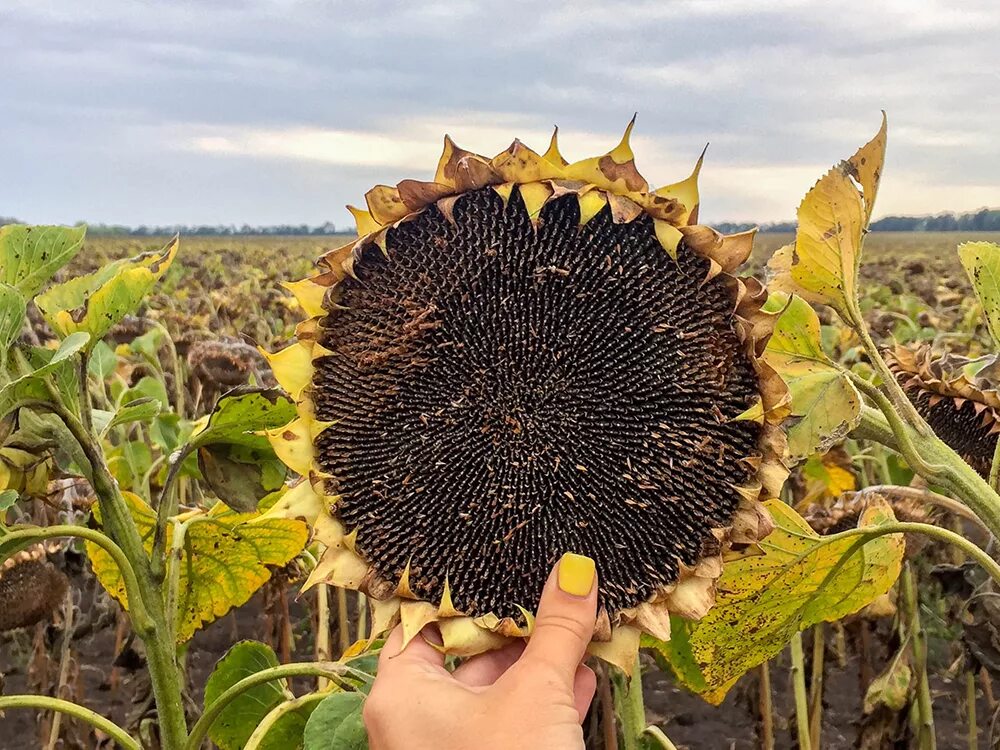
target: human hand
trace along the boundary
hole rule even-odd
[[[596,690],[596,674],[582,663],[596,623],[597,581],[593,560],[567,552],[552,571],[543,590],[532,635],[526,647],[519,643],[469,659],[451,673],[445,667],[445,656],[418,636],[401,652],[402,628],[394,628],[381,653],[377,677],[363,710],[372,750],[510,750],[514,748],[545,748],[549,750],[579,750],[585,746],[581,724]]]

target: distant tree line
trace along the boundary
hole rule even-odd
[[[330,221],[317,226],[284,224],[267,226],[235,225],[166,225],[154,226],[142,225],[135,227],[120,225],[88,224],[88,233],[93,236],[128,236],[139,237],[180,235],[191,236],[326,236],[341,234],[353,234],[353,229],[340,229]],[[873,221],[870,230],[879,232],[960,231],[975,232],[1000,231],[1000,209],[983,208],[978,211],[958,214],[949,212],[931,216],[889,216]],[[795,231],[795,221],[765,223],[759,225],[761,233],[790,233]],[[721,232],[730,233],[745,231],[757,225],[748,222],[720,222],[712,225]],[[14,218],[0,217],[0,226],[19,222]]]

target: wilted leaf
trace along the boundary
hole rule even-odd
[[[885,118],[878,134],[852,157],[831,169],[806,195],[798,209],[798,224],[795,243],[776,251],[767,265],[771,276],[769,287],[773,290],[799,294],[808,301],[833,306],[846,320],[850,320],[857,295],[857,285],[863,233],[867,230],[883,165],[885,145]],[[855,179],[864,191],[858,189]]]
[[[13,343],[19,336],[23,326],[26,312],[26,303],[21,293],[11,286],[0,282],[0,368],[6,370],[7,363],[10,349]]]
[[[62,266],[70,261],[81,249],[86,232],[86,226],[72,227],[50,226],[8,225],[0,227],[0,281],[16,289],[26,299],[33,298]]]
[[[307,525],[297,520],[270,518],[247,522],[260,518],[258,513],[238,514],[218,504],[212,511],[188,519],[184,549],[179,564],[179,585],[176,630],[178,643],[186,641],[201,627],[224,615],[232,608],[244,604],[271,576],[268,566],[283,566],[296,557],[304,547],[308,537]],[[127,599],[120,574],[112,559],[100,548],[88,543],[87,548],[95,573],[107,591],[127,608]],[[125,492],[125,496],[147,552],[151,552],[156,513],[139,496]],[[173,523],[168,526],[167,547],[172,543]],[[100,520],[99,502],[95,507],[95,516]]]
[[[884,671],[873,680],[867,689],[864,699],[864,713],[868,714],[875,710],[879,705],[884,705],[895,711],[901,711],[907,704],[909,695],[912,673],[905,657],[897,655]]]
[[[764,358],[778,373],[788,387],[791,395],[791,413],[786,423],[789,456],[796,461],[818,452],[824,452],[847,436],[860,420],[860,397],[847,375],[832,362],[822,350],[820,324],[815,311],[801,297],[793,296],[790,302],[786,295],[776,292],[769,296],[765,309],[772,312],[784,309],[765,350]]]
[[[340,692],[332,694],[321,702],[314,710],[306,726],[304,738],[304,750],[367,750],[369,746],[367,734],[362,719],[362,714],[365,698],[362,694],[355,692]]]
[[[989,242],[966,242],[959,246],[958,253],[963,266],[971,281],[984,313],[991,336],[996,346],[1000,348],[1000,245]]]
[[[250,736],[268,713],[291,696],[287,683],[283,678],[261,684],[242,693],[234,699],[219,713],[209,732],[210,739],[222,750],[241,750]],[[205,689],[205,709],[211,706],[223,693],[241,680],[264,670],[278,666],[279,662],[273,650],[267,645],[254,641],[243,641],[234,645],[218,662],[208,680]]]
[[[714,705],[720,703],[734,683],[749,670],[780,653],[795,633],[822,621],[836,621],[859,610],[889,590],[899,575],[904,549],[902,534],[884,535],[861,545],[858,537],[819,537],[797,513],[779,500],[771,500],[765,504],[774,519],[777,528],[759,544],[763,554],[752,554],[727,562],[718,584],[716,604],[701,621],[693,622],[672,618],[672,641],[663,642],[647,637],[643,643],[656,649],[674,668],[679,681]],[[859,521],[860,527],[873,527],[895,521],[891,510],[884,502],[870,505]]]
[[[53,286],[34,300],[53,329],[63,336],[79,331],[89,332],[95,342],[104,336],[112,327],[137,309],[154,284],[169,268],[177,252],[178,238],[174,239],[159,252],[144,253],[131,259],[124,259],[106,265],[96,272]]]
[[[796,496],[796,508],[816,502],[821,502],[837,498],[842,494],[856,489],[856,479],[851,470],[851,458],[841,446],[822,454],[815,454],[809,457],[802,466],[801,472],[805,485],[805,491],[801,498]]]
[[[282,486],[285,475],[284,465],[274,456],[273,450],[260,451],[241,445],[213,444],[198,449],[198,464],[203,478],[216,496],[232,509],[242,513],[255,510],[260,500]]]

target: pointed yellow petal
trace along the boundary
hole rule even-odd
[[[465,657],[474,656],[492,650],[500,648],[510,642],[507,638],[479,627],[471,617],[454,617],[442,619],[437,623],[442,636],[445,652],[456,656]]]
[[[310,384],[314,370],[312,362],[311,347],[303,342],[297,342],[273,354],[262,348],[258,347],[270,365],[275,378],[283,389],[295,400],[299,399],[304,388]]]
[[[591,190],[578,196],[578,200],[580,207],[580,225],[582,226],[586,224],[609,203],[606,194],[598,190]]]
[[[324,512],[317,516],[314,524],[313,539],[318,542],[329,548],[343,546],[344,542],[344,528],[340,521],[327,512]]]
[[[555,126],[547,151],[543,154],[543,158],[555,165],[559,167],[564,167],[568,166],[568,161],[561,155],[558,145],[558,126]]]
[[[660,197],[676,199],[684,208],[680,216],[678,223],[682,225],[689,225],[697,223],[698,212],[700,201],[698,187],[698,178],[702,165],[707,146],[706,146],[699,158],[691,174],[685,180],[658,188],[653,194]]]
[[[606,642],[592,641],[587,649],[589,653],[619,668],[628,675],[631,675],[635,665],[639,649],[641,631],[635,627],[623,625],[613,628],[611,640]]]
[[[493,186],[493,189],[502,199],[506,207],[507,204],[514,186],[513,183],[505,183]]]
[[[456,192],[463,192],[505,181],[495,172],[488,159],[460,148],[446,134],[444,149],[440,158],[434,182],[453,188]]]
[[[446,578],[444,590],[438,609],[439,617],[446,618],[460,616],[461,614],[454,606],[452,599],[449,580]]]
[[[324,315],[323,301],[328,287],[315,282],[313,277],[291,282],[285,282],[281,285],[291,292],[307,316],[312,317]]]
[[[635,118],[634,116],[626,129],[620,143],[606,155],[582,160],[569,165],[565,168],[566,178],[580,180],[604,189],[620,194],[636,193],[648,191],[648,183],[635,168],[634,157],[629,141]]]
[[[370,214],[374,221],[383,226],[390,224],[408,215],[411,211],[403,202],[397,188],[384,185],[377,185],[365,194],[366,203]]]
[[[315,490],[309,480],[303,478],[299,483],[287,490],[275,504],[251,523],[262,520],[274,518],[291,519],[302,519],[311,526],[315,525],[316,521],[320,516],[327,515],[327,506],[323,499]]]
[[[349,205],[347,207],[354,217],[356,224],[356,230],[359,237],[364,237],[375,232],[379,231],[382,227],[369,212]]]
[[[401,650],[405,648],[416,635],[427,625],[438,620],[437,608],[433,604],[423,601],[403,601],[400,605],[400,616],[403,629],[403,641]]]
[[[671,258],[677,260],[677,248],[683,237],[680,231],[673,225],[661,219],[654,219],[654,228],[657,238],[661,245]]]
[[[410,599],[416,599],[417,597],[412,591],[409,584],[410,568],[410,564],[408,561],[396,586],[394,594],[399,597]]]
[[[563,170],[524,145],[516,139],[510,147],[493,158],[491,164],[494,170],[504,182],[525,183],[549,179],[557,179],[563,176]]]
[[[553,191],[549,186],[543,183],[529,183],[519,187],[520,193],[528,214],[533,222],[537,220],[543,207],[552,195]]]
[[[314,448],[312,442],[312,431],[313,421],[300,418],[283,427],[264,431],[278,458],[287,466],[300,475],[307,476],[311,468],[314,456]]]

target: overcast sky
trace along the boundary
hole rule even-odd
[[[876,132],[883,108],[889,115],[889,155],[876,214],[963,211],[1000,203],[1000,2],[984,1],[796,2],[792,0],[504,2],[313,2],[290,0],[0,0],[0,213],[33,222],[204,223],[348,223],[345,203],[360,203],[368,186],[431,176],[445,131],[465,147],[493,155],[516,137],[544,151],[553,124],[559,125],[563,153],[571,159],[603,152],[615,144],[632,112],[638,111],[634,142],[639,168],[654,186],[685,177],[706,142],[711,142],[702,176],[703,221],[793,219],[797,203],[816,178]]]

